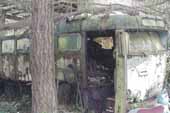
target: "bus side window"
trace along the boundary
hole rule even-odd
[[[80,50],[81,46],[81,35],[77,33],[72,33],[74,34],[70,34],[62,35],[58,37],[57,46],[60,51],[75,51]]]
[[[25,53],[29,52],[30,48],[30,39],[26,38],[21,38],[23,39],[18,39],[17,42],[17,49],[16,47],[17,51],[17,52],[21,53]]]
[[[12,38],[12,40],[2,40],[2,47],[1,45],[2,49],[2,54],[10,53],[14,53],[15,49],[15,42]]]

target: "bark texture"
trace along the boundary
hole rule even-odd
[[[32,0],[32,6],[33,10],[32,15],[32,45],[31,60],[31,64],[32,84],[32,113],[57,113],[56,94],[57,94],[56,90],[55,81],[55,68],[54,57],[53,28],[53,11],[52,0]]]

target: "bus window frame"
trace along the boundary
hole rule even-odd
[[[1,55],[14,54],[15,54],[16,47],[15,46],[15,38],[9,37],[11,38],[1,39]],[[8,40],[13,40],[14,42],[14,47],[12,48],[14,48],[12,52],[3,52],[3,41],[10,41]]]
[[[28,37],[24,37],[16,39],[16,53],[19,54],[23,54],[30,53],[31,47],[31,39]],[[21,49],[23,50],[18,49],[18,41],[23,39],[28,39],[30,41],[30,45],[28,50],[25,50]]]
[[[81,33],[64,33],[66,34],[62,34],[58,35],[56,40],[55,47],[57,47],[57,51],[58,50],[61,52],[76,52],[81,50],[82,41],[81,40],[82,40],[82,36]],[[81,39],[78,41],[76,42],[80,42],[80,44],[78,48],[76,49],[63,49],[59,48],[59,38],[65,38],[63,37],[68,38],[72,38],[74,37],[70,37],[70,35],[76,35],[78,36],[74,38],[79,38]]]

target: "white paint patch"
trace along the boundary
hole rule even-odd
[[[128,72],[127,76],[128,82],[127,88],[132,91],[132,95],[135,95],[140,93],[140,99],[144,99],[147,98],[146,95],[149,96],[153,96],[154,94],[152,93],[157,93],[161,92],[162,88],[163,88],[163,84],[165,76],[166,66],[166,55],[164,54],[160,55],[150,55],[146,57],[136,57],[128,58],[127,64],[128,64],[127,68]]]

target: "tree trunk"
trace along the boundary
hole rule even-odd
[[[56,95],[57,93],[55,83],[55,73],[54,52],[54,44],[53,29],[54,31],[53,24],[54,26],[53,19],[53,9],[52,0],[32,0],[32,6],[33,10],[32,15],[32,44],[31,61],[31,65],[32,85],[32,113],[57,113],[57,106],[56,101],[57,97]]]

